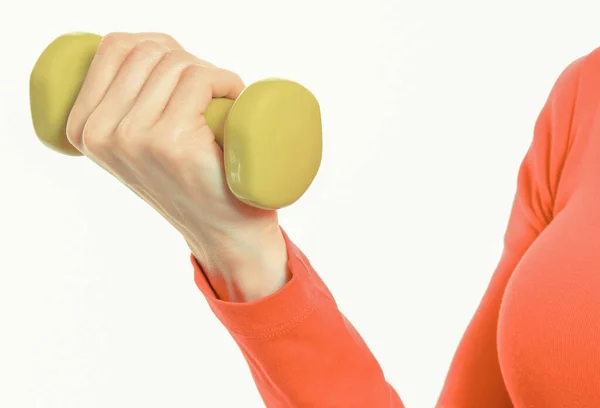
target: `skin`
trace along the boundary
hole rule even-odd
[[[230,193],[224,176],[223,155],[203,117],[204,112],[213,97],[237,98],[245,86],[237,74],[218,67],[189,53],[169,35],[157,33],[110,33],[103,38],[69,117],[67,125],[67,138],[81,153],[106,170],[145,201],[178,230],[211,281],[219,297],[231,301],[253,301],[274,293],[284,285],[288,279],[287,254],[276,211],[259,210],[242,203]]]

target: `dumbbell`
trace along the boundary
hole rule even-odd
[[[289,80],[273,78],[261,80],[246,87],[235,101],[225,98],[213,98],[204,115],[206,120],[224,154],[224,164],[226,180],[231,191],[239,200],[253,207],[272,210],[286,207],[299,199],[311,185],[320,166],[322,155],[322,131],[320,107],[314,95],[302,85]],[[80,152],[69,143],[66,136],[66,123],[102,37],[91,33],[70,33],[58,37],[45,48],[35,64],[30,76],[30,104],[33,127],[40,141],[49,148],[66,155],[81,156]]]

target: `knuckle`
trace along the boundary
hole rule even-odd
[[[171,49],[168,55],[165,57],[169,65],[176,66],[187,64],[190,62],[190,54],[184,50],[180,49]]]
[[[162,74],[167,74],[171,73],[178,74],[183,70],[190,65],[191,61],[188,53],[182,50],[172,50],[168,50],[156,69]]]
[[[81,137],[81,143],[86,150],[94,155],[100,155],[109,148],[109,138],[103,130],[101,125],[101,121],[96,120],[95,116],[91,116],[87,121],[83,129]]]
[[[94,156],[99,157],[103,155],[108,149],[108,143],[106,137],[101,137],[96,134],[90,137],[88,133],[84,131],[82,139],[82,146],[86,151],[90,153]]]
[[[125,117],[119,124],[114,132],[115,138],[118,142],[123,142],[128,140],[132,138],[133,133],[133,122],[130,118]]]
[[[179,49],[182,48],[178,41],[174,39],[175,38],[170,35],[165,33],[159,33],[161,39],[163,43],[171,48],[175,49]]]
[[[210,80],[211,74],[211,70],[207,68],[197,64],[193,64],[189,66],[182,72],[181,77],[182,82],[190,83],[195,84],[206,81],[207,85]]]
[[[143,141],[144,143],[144,138],[140,137],[137,124],[130,117],[125,117],[120,123],[114,133],[115,143],[119,145],[119,150],[125,155],[129,157],[138,156],[141,151],[144,150]]]
[[[205,68],[201,66],[196,64],[193,64],[189,66],[182,72],[181,78],[185,80],[195,81],[201,78],[206,76],[206,70]]]
[[[105,35],[101,40],[98,49],[98,53],[103,54],[111,52],[113,50],[123,50],[127,48],[131,40],[131,35],[126,33],[118,32],[112,32]]]
[[[150,56],[162,55],[168,51],[168,47],[158,42],[150,40],[144,40],[135,45],[131,52],[132,55],[143,57]]]

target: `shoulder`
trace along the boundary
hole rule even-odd
[[[556,129],[556,125],[564,131],[559,133],[564,133],[565,126],[560,126],[561,123],[569,127],[572,123],[578,107],[584,105],[589,105],[589,100],[585,101],[585,94],[589,92],[590,87],[594,88],[593,81],[595,81],[596,90],[593,94],[598,95],[596,98],[600,97],[600,47],[591,53],[582,56],[569,63],[560,73],[556,79],[547,97],[547,99],[536,123],[536,127],[541,126],[545,127],[550,126]],[[587,79],[591,64],[595,64],[599,68],[595,70],[598,74]]]
[[[565,67],[558,77],[550,93],[549,98],[551,102],[556,103],[565,104],[563,103],[573,104],[579,93],[581,86],[582,78],[584,71],[588,68],[590,57],[594,54],[587,54],[576,59]],[[600,64],[600,49],[599,47],[596,58]]]

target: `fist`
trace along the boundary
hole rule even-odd
[[[217,67],[186,52],[180,44],[168,35],[153,33],[112,33],[103,37],[69,117],[67,125],[67,136],[70,143],[83,154],[114,176],[150,205],[182,234],[200,263],[207,267],[228,263],[224,258],[253,242],[265,242],[266,237],[280,234],[276,213],[247,206],[236,199],[230,192],[225,179],[223,165],[223,154],[205,120],[203,114],[212,98],[223,97],[236,99],[244,87],[242,80],[233,72]]]

